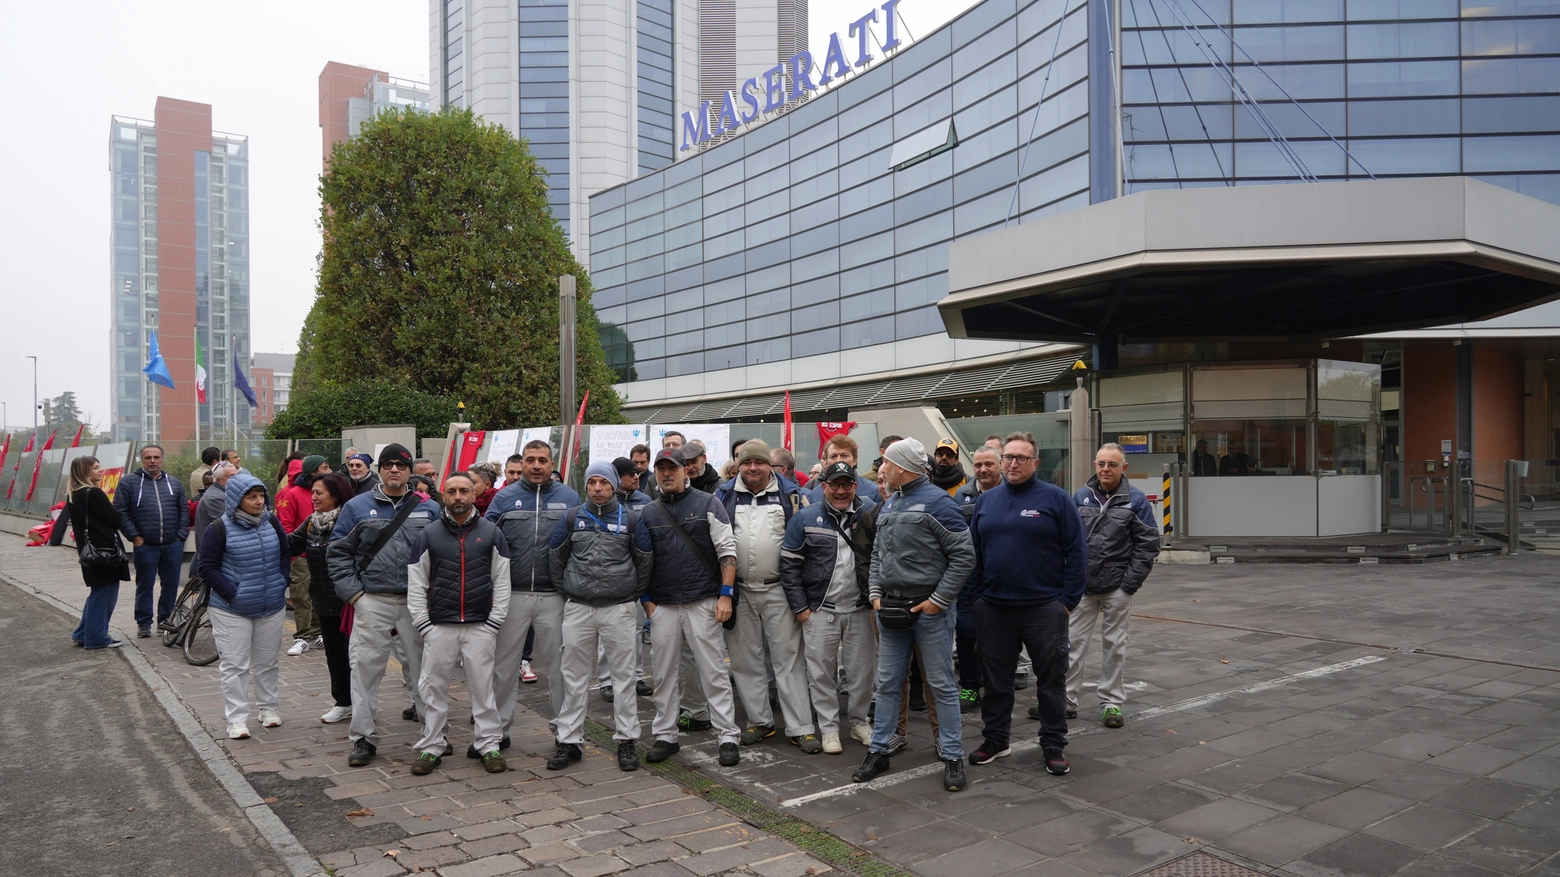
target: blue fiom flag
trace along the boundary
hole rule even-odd
[[[160,352],[155,331],[150,334],[149,349],[149,360],[143,371],[151,382],[172,389],[176,389],[168,367]]]
[[[251,408],[257,408],[258,404],[255,394],[242,370],[238,356],[235,351],[234,358],[234,385],[247,401]]]

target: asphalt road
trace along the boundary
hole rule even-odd
[[[13,875],[142,875],[207,877],[220,874],[286,877],[288,870],[197,756],[124,658],[115,650],[83,651],[69,641],[76,620],[7,584],[0,583],[0,772],[0,870]],[[126,582],[119,600],[132,599],[134,589]]]

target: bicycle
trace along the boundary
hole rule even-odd
[[[206,666],[218,660],[218,653],[208,614],[210,588],[199,575],[192,575],[183,588],[169,620],[172,630],[166,630],[163,635],[163,644],[168,647],[181,647],[184,660],[194,666]]]
[[[165,647],[177,647],[183,644],[185,626],[196,608],[202,601],[203,579],[192,570],[179,595],[175,606],[163,628],[162,640]]]

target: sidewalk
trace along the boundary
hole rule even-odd
[[[430,776],[409,774],[419,727],[399,717],[409,702],[396,667],[387,672],[380,698],[381,757],[367,768],[348,768],[347,724],[323,725],[317,719],[331,704],[323,652],[313,650],[297,658],[282,657],[282,728],[263,729],[252,723],[250,740],[227,741],[217,666],[191,667],[159,640],[133,637],[133,584],[122,586],[112,625],[130,633],[125,647],[139,649],[198,717],[301,843],[338,877],[387,877],[420,870],[448,877],[486,877],[524,872],[533,877],[709,877],[738,869],[763,877],[797,877],[826,873],[831,867],[649,769],[625,774],[616,768],[615,753],[588,743],[584,761],[563,772],[546,771],[542,763],[554,746],[545,718],[524,707],[516,715],[508,773],[493,775],[462,755],[470,739],[464,685],[455,687],[451,700],[453,756]],[[0,572],[77,608],[87,596],[73,555],[59,549],[26,548],[21,538],[0,538]],[[62,657],[70,655],[69,641],[58,644]]]

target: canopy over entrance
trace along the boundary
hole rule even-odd
[[[1200,340],[1317,340],[1486,319],[1560,298],[1560,207],[1467,177],[1446,177],[1142,192],[950,244],[949,295],[937,304],[952,338],[1117,343]]]

